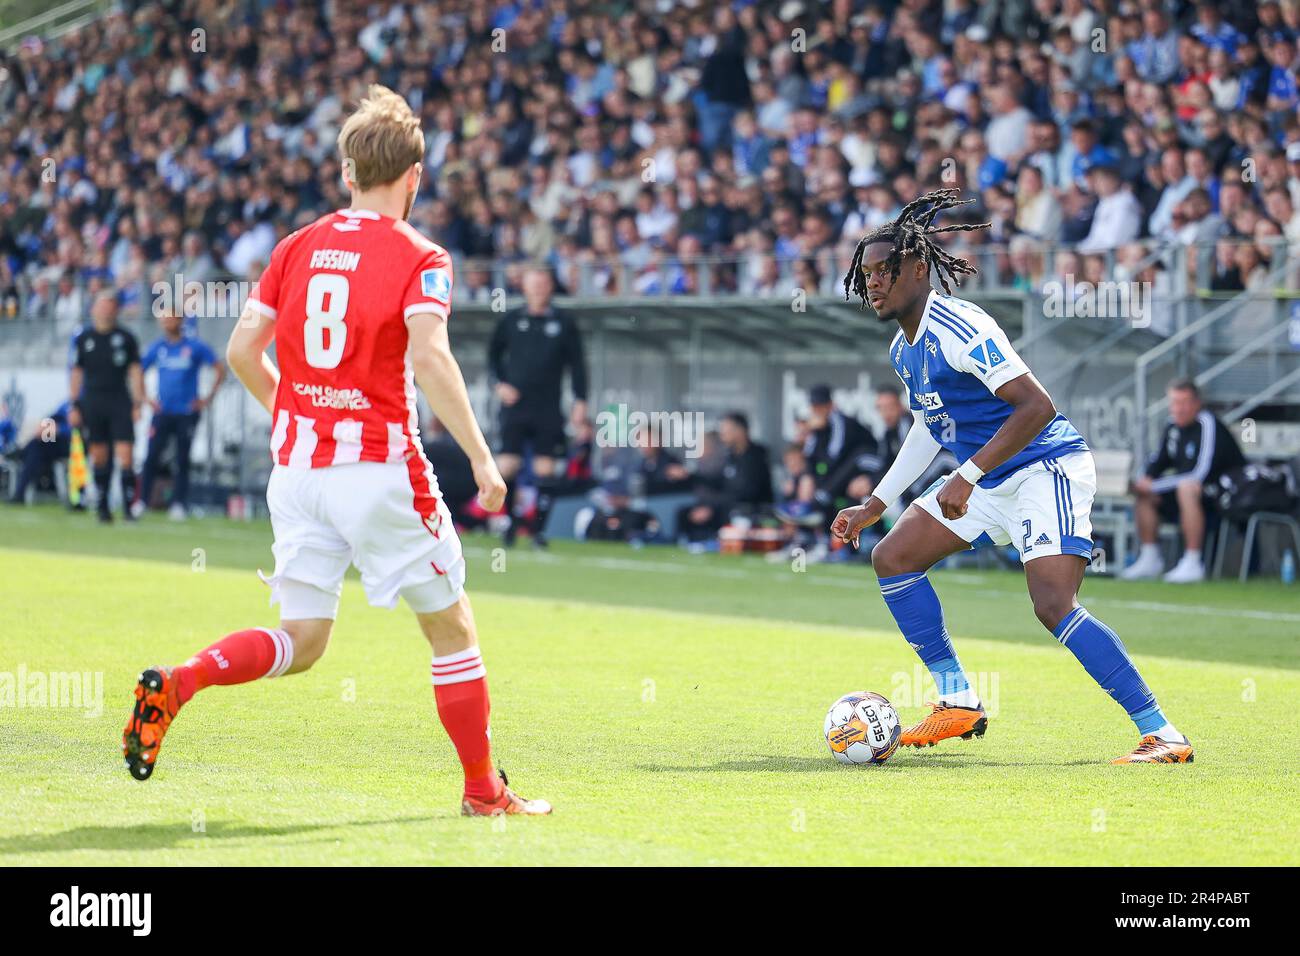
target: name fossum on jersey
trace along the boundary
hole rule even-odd
[[[341,271],[355,272],[360,263],[361,252],[324,248],[320,248],[312,251],[308,268],[317,269],[326,269]]]

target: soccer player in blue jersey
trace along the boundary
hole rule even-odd
[[[864,504],[839,512],[831,532],[856,546],[858,538],[930,464],[942,447],[963,464],[912,504],[871,553],[883,596],[904,636],[930,670],[940,695],[925,719],[903,732],[901,744],[922,747],[950,738],[983,736],[989,720],[954,651],[939,600],[925,572],[934,564],[982,539],[1018,548],[1036,616],[1132,718],[1142,739],[1137,747],[1113,763],[1180,763],[1193,761],[1193,748],[1165,716],[1115,633],[1078,603],[1077,595],[1092,552],[1090,512],[1096,485],[1095,466],[1086,442],[1023,363],[996,322],[977,305],[951,296],[950,280],[976,271],[968,262],[944,251],[933,239],[939,234],[984,227],[970,224],[932,225],[939,213],[964,204],[955,188],[924,194],[859,242],[843,285],[885,320],[901,326],[890,346],[890,361],[908,391],[915,421],[893,465]],[[945,294],[931,287],[931,275],[936,274]]]

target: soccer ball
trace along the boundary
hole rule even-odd
[[[825,719],[824,728],[825,738],[832,754],[839,762],[850,764],[879,764],[888,759],[898,748],[901,734],[901,725],[897,714],[891,703],[884,696],[871,692],[861,691],[844,695],[832,705]]]

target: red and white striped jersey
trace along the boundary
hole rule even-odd
[[[319,468],[362,461],[408,463],[414,477],[429,470],[420,447],[414,378],[408,355],[407,317],[419,312],[449,317],[453,271],[449,254],[406,222],[368,211],[348,209],[331,213],[279,241],[247,305],[275,321],[276,358],[281,376],[275,404],[271,451],[277,464],[297,468]]]

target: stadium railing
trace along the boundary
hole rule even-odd
[[[19,45],[27,37],[38,37],[48,41],[80,27],[101,17],[113,4],[112,0],[71,0],[51,8],[42,10],[46,3],[41,0],[4,0],[0,5],[0,49],[8,51]],[[11,25],[5,25],[20,17],[24,17]]]
[[[1070,247],[1041,244],[1044,265],[1065,269],[1087,264],[1091,275],[1137,277],[1154,265],[1187,281],[1158,283],[1145,306],[1164,316],[1160,327],[1122,315],[1074,321],[1051,313],[1044,297],[1045,283],[1065,280],[1048,272],[1032,281],[997,271],[997,262],[1012,251],[1004,245],[967,249],[984,267],[982,282],[964,285],[958,293],[977,301],[999,319],[1059,404],[1097,448],[1128,449],[1140,458],[1150,441],[1136,423],[1152,420],[1163,408],[1137,389],[1138,368],[1146,379],[1172,364],[1171,374],[1200,370],[1212,405],[1239,410],[1267,401],[1300,403],[1300,381],[1285,331],[1296,321],[1284,314],[1293,297],[1289,258],[1253,286],[1267,292],[1209,293],[1210,279],[1201,272],[1214,247],[1187,249],[1146,243],[1089,260]],[[774,448],[787,439],[794,416],[804,410],[806,387],[819,381],[831,382],[847,411],[873,421],[871,386],[895,381],[884,352],[891,330],[835,287],[831,273],[802,302],[789,293],[767,296],[717,292],[710,295],[570,295],[556,300],[576,316],[586,335],[594,412],[622,405],[632,409],[701,411],[710,418],[735,407],[749,413],[758,437]],[[265,457],[265,414],[240,403],[243,391],[231,380],[200,433],[195,459],[222,481],[244,488],[256,486]],[[490,427],[497,417],[485,363],[488,338],[504,310],[520,303],[505,291],[516,264],[492,263],[498,294],[477,295],[464,277],[478,267],[468,262],[459,268],[453,341],[462,360],[478,415]],[[34,369],[60,370],[65,365],[75,321],[22,313],[0,324],[0,395],[14,392],[10,382]],[[195,321],[204,340],[219,348],[243,304],[237,298],[217,296]],[[133,289],[121,319],[146,342],[157,334],[151,314],[153,288],[143,283]],[[1252,371],[1255,360],[1273,363],[1272,370]],[[1266,315],[1258,312],[1261,297],[1271,305]],[[230,278],[210,277],[210,285],[231,283]],[[1234,320],[1248,326],[1238,335]],[[1241,379],[1256,387],[1244,393]]]

